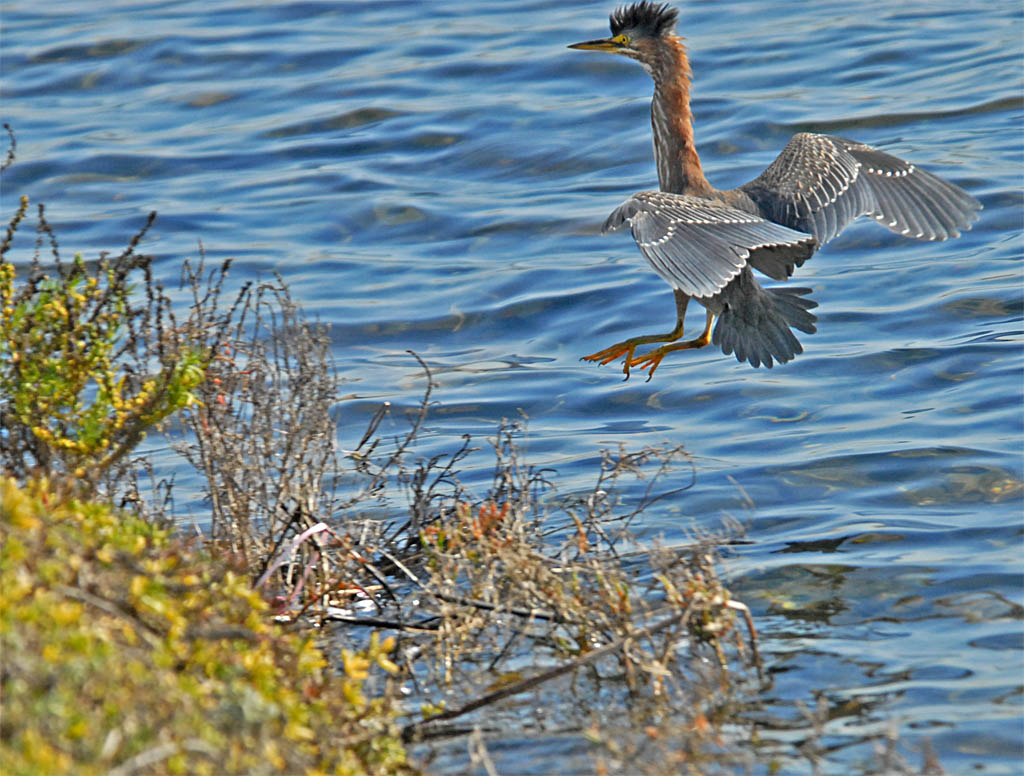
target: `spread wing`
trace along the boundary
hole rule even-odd
[[[925,240],[941,240],[959,236],[961,230],[969,229],[982,206],[977,200],[958,187],[910,163],[867,145],[835,136],[807,133],[801,133],[794,136],[774,162],[756,179],[739,188],[753,199],[767,219],[814,235],[822,244],[838,235],[851,221],[862,215],[870,216],[898,234]]]
[[[673,287],[693,297],[710,297],[726,286],[749,263],[757,267],[759,255],[770,256],[771,265],[799,264],[813,253],[818,243],[813,237],[740,210],[701,198],[646,190],[635,194],[613,211],[604,224],[603,232],[622,230],[628,222],[639,248],[658,274]]]

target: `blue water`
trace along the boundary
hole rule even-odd
[[[611,4],[519,2],[113,2],[5,3],[1,115],[18,133],[18,161],[3,178],[3,212],[12,213],[19,194],[45,204],[66,252],[118,250],[155,209],[161,214],[145,245],[170,283],[187,256],[235,257],[234,279],[280,271],[308,314],[332,325],[334,354],[349,395],[340,407],[345,442],[354,443],[381,400],[394,403],[393,430],[404,428],[400,410],[418,403],[425,381],[408,348],[429,362],[438,386],[422,449],[449,450],[463,433],[490,435],[502,417],[529,416],[528,460],[555,468],[563,490],[590,486],[601,447],[684,444],[697,461],[697,485],[645,514],[641,537],[683,543],[686,530],[735,518],[747,526],[747,541],[724,564],[735,594],[753,606],[776,683],[761,699],[765,718],[798,719],[795,703],[822,689],[837,708],[855,699],[861,711],[835,717],[825,729],[833,774],[871,755],[863,739],[897,724],[908,757],[928,737],[947,773],[1019,774],[1022,749],[1022,386],[1023,25],[1019,3],[685,2],[680,27],[692,53],[696,131],[706,173],[722,189],[756,177],[796,131],[830,131],[879,146],[964,186],[986,207],[973,230],[948,243],[918,243],[858,222],[804,266],[795,280],[813,288],[820,328],[794,362],[756,371],[710,348],[669,356],[650,384],[577,359],[628,336],[671,328],[672,296],[625,235],[599,236],[599,223],[630,192],[657,186],[650,150],[649,77],[628,60],[565,49],[570,42],[604,36]],[[563,771],[565,737],[529,748],[491,741],[501,771]],[[569,737],[573,761],[587,763],[585,742]]]

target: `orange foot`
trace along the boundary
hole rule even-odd
[[[616,344],[590,355],[584,356],[580,359],[605,365],[625,355],[623,366],[623,371],[627,380],[630,374],[629,369],[637,343],[632,343],[625,341]]]
[[[647,380],[649,381],[665,356],[669,353],[678,350],[702,348],[710,343],[710,324],[703,334],[698,338],[679,343],[664,345],[634,358],[627,358],[626,368],[635,367],[641,370],[649,370]]]
[[[631,359],[627,360],[627,368],[632,367],[639,368],[641,371],[649,369],[648,374],[647,381],[650,381],[667,352],[664,348],[658,348],[653,351]]]

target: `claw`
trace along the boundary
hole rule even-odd
[[[601,365],[606,365],[622,356],[625,356],[623,367],[626,381],[630,377],[629,367],[635,351],[636,345],[625,341],[616,344],[590,355],[581,357],[582,360],[597,362]]]
[[[630,358],[635,347],[622,343],[618,343],[607,348],[590,355],[583,356],[581,360],[596,362],[605,365],[625,354],[628,354]]]
[[[652,378],[655,371],[663,359],[666,353],[661,347],[648,353],[632,359],[628,360],[626,368],[633,367],[639,368],[641,371],[649,369],[647,380],[648,382]]]

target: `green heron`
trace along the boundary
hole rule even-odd
[[[646,0],[618,9],[610,15],[612,37],[573,44],[570,48],[619,54],[638,61],[655,81],[651,112],[654,153],[661,192],[638,192],[616,209],[605,222],[603,232],[630,227],[641,252],[674,290],[678,322],[670,333],[632,337],[584,358],[604,365],[623,356],[626,379],[632,367],[649,370],[649,380],[667,353],[714,344],[755,367],[787,362],[803,350],[790,328],[814,334],[816,317],[808,311],[817,306],[806,288],[762,288],[750,268],[781,282],[786,279],[823,244],[838,235],[851,221],[866,214],[898,234],[925,240],[955,238],[975,220],[982,205],[961,189],[912,164],[867,145],[832,135],[797,133],[770,166],[756,179],[733,190],[717,190],[705,178],[694,140],[690,102],[690,69],[686,48],[675,32],[677,10]],[[681,342],[686,308],[692,297],[706,308],[706,327],[698,338]],[[667,343],[636,357],[638,345]]]

